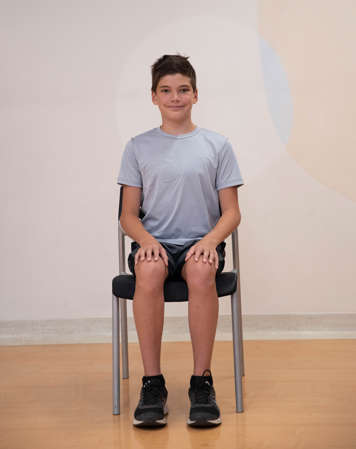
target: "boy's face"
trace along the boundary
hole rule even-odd
[[[183,121],[190,118],[192,105],[196,103],[198,99],[198,92],[194,93],[191,85],[190,78],[179,73],[171,75],[167,75],[161,78],[157,86],[156,93],[152,92],[152,100],[154,104],[158,105],[162,115],[162,119],[167,119],[170,121]]]

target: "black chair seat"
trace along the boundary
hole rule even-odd
[[[183,302],[188,300],[188,288],[184,279],[170,279],[165,281],[164,288],[164,292],[165,302]],[[135,288],[135,279],[133,274],[121,274],[112,279],[112,292],[116,297],[126,299],[133,299]],[[237,287],[237,270],[233,270],[229,272],[222,272],[216,276],[216,285],[218,297],[227,296],[235,292]]]

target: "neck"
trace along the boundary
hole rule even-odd
[[[161,130],[170,134],[184,134],[192,132],[198,126],[191,122],[191,121],[183,123],[179,123],[163,121],[162,125],[160,126]]]

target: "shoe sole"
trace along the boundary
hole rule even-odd
[[[221,424],[221,419],[220,417],[216,419],[205,420],[207,419],[194,420],[190,420],[188,417],[187,423],[189,426],[196,427],[211,427],[216,426]]]
[[[133,421],[133,425],[137,427],[161,427],[166,425],[167,424],[167,420],[166,416],[165,416],[161,419],[152,420],[138,420],[134,417]],[[168,414],[168,408],[165,404],[164,411],[164,415]]]

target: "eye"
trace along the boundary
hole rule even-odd
[[[181,88],[183,89],[179,89],[184,92],[187,92],[191,89],[187,88]],[[165,88],[160,90],[162,91],[160,92],[164,92],[165,93],[169,91],[169,89]]]

